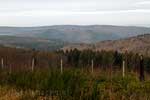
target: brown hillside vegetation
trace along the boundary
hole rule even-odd
[[[98,42],[94,44],[79,44],[69,45],[64,47],[63,50],[67,50],[68,48],[68,50],[76,48],[80,50],[89,49],[91,49],[99,51],[103,50],[110,51],[112,50],[121,52],[130,51],[128,52],[141,53],[147,55],[147,54],[150,55],[150,34],[143,34],[145,35],[141,35],[134,37],[123,39],[117,40],[113,40]]]

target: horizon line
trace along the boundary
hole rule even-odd
[[[12,28],[10,27],[14,28],[12,27],[25,28],[23,27],[29,28],[27,27],[31,28],[34,27],[32,28],[37,27],[45,27],[58,26],[116,26],[129,27],[143,27],[150,28],[150,26],[142,25],[123,25],[109,24],[54,24],[52,25],[34,25],[30,26],[32,25],[25,26],[19,25],[21,26],[17,25],[0,25],[0,27],[8,27]]]

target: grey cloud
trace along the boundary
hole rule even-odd
[[[146,0],[0,0],[0,25],[29,25],[33,26],[31,25],[60,24],[123,24],[128,25],[132,24],[139,25],[150,25],[150,21],[149,21],[148,17],[150,17],[150,2]]]

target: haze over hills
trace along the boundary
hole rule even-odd
[[[125,51],[126,49],[130,51],[146,52],[149,50],[150,46],[149,47],[150,41],[149,42],[150,37],[150,34],[144,35],[141,34],[150,33],[150,28],[144,27],[124,26],[101,25],[90,25],[86,26],[70,25],[54,25],[56,26],[51,26],[31,27],[0,27],[0,43],[1,45],[14,47],[21,48],[29,48],[33,49],[34,48],[38,50],[56,50],[64,47],[64,49],[76,48],[80,49],[95,48],[98,50],[106,49],[107,50],[112,50]]]
[[[60,40],[51,39],[47,39],[31,37],[7,36],[0,36],[0,45],[11,47],[23,48],[32,49],[48,51],[61,49],[62,48],[64,50],[68,50],[76,48],[80,50],[89,49],[101,51],[101,50],[105,50],[107,51],[112,50],[116,51],[116,50],[120,52],[130,51],[136,53],[140,53],[150,55],[150,34],[143,34],[145,35],[140,35],[128,38],[116,40],[107,40],[94,43],[70,43],[64,42]]]
[[[32,27],[0,27],[0,35],[9,35],[23,37],[32,37],[50,39],[55,39],[65,41],[72,43],[92,43],[100,41],[109,40],[115,40],[119,39],[124,38],[135,36],[147,33],[150,33],[150,28],[144,27],[125,26],[121,26],[103,25],[89,25],[85,26],[73,25],[56,25],[54,26],[50,26]]]
[[[130,52],[139,53],[147,55],[150,55],[150,34],[143,34],[145,35],[141,35],[137,36],[124,39],[116,40],[111,40],[98,42],[94,44],[79,44],[69,45],[64,47],[63,50],[68,50],[76,48],[80,50],[89,49],[101,51],[102,50],[110,51],[110,50],[122,52],[128,51]]]
[[[63,41],[54,39],[45,39],[41,38],[27,37],[11,36],[5,35],[1,35],[0,38],[0,45],[2,45],[6,47],[13,47],[17,48],[32,49],[46,51],[56,50],[59,49],[63,47],[65,43]]]

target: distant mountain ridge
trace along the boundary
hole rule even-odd
[[[56,39],[73,43],[94,43],[99,41],[110,40],[115,40],[119,39],[124,38],[135,36],[147,33],[150,33],[150,28],[144,27],[126,26],[122,26],[104,25],[89,25],[85,26],[73,25],[55,25],[53,26],[49,26],[31,27],[0,27],[0,35],[8,35],[24,37],[32,37],[39,38],[52,39]]]

